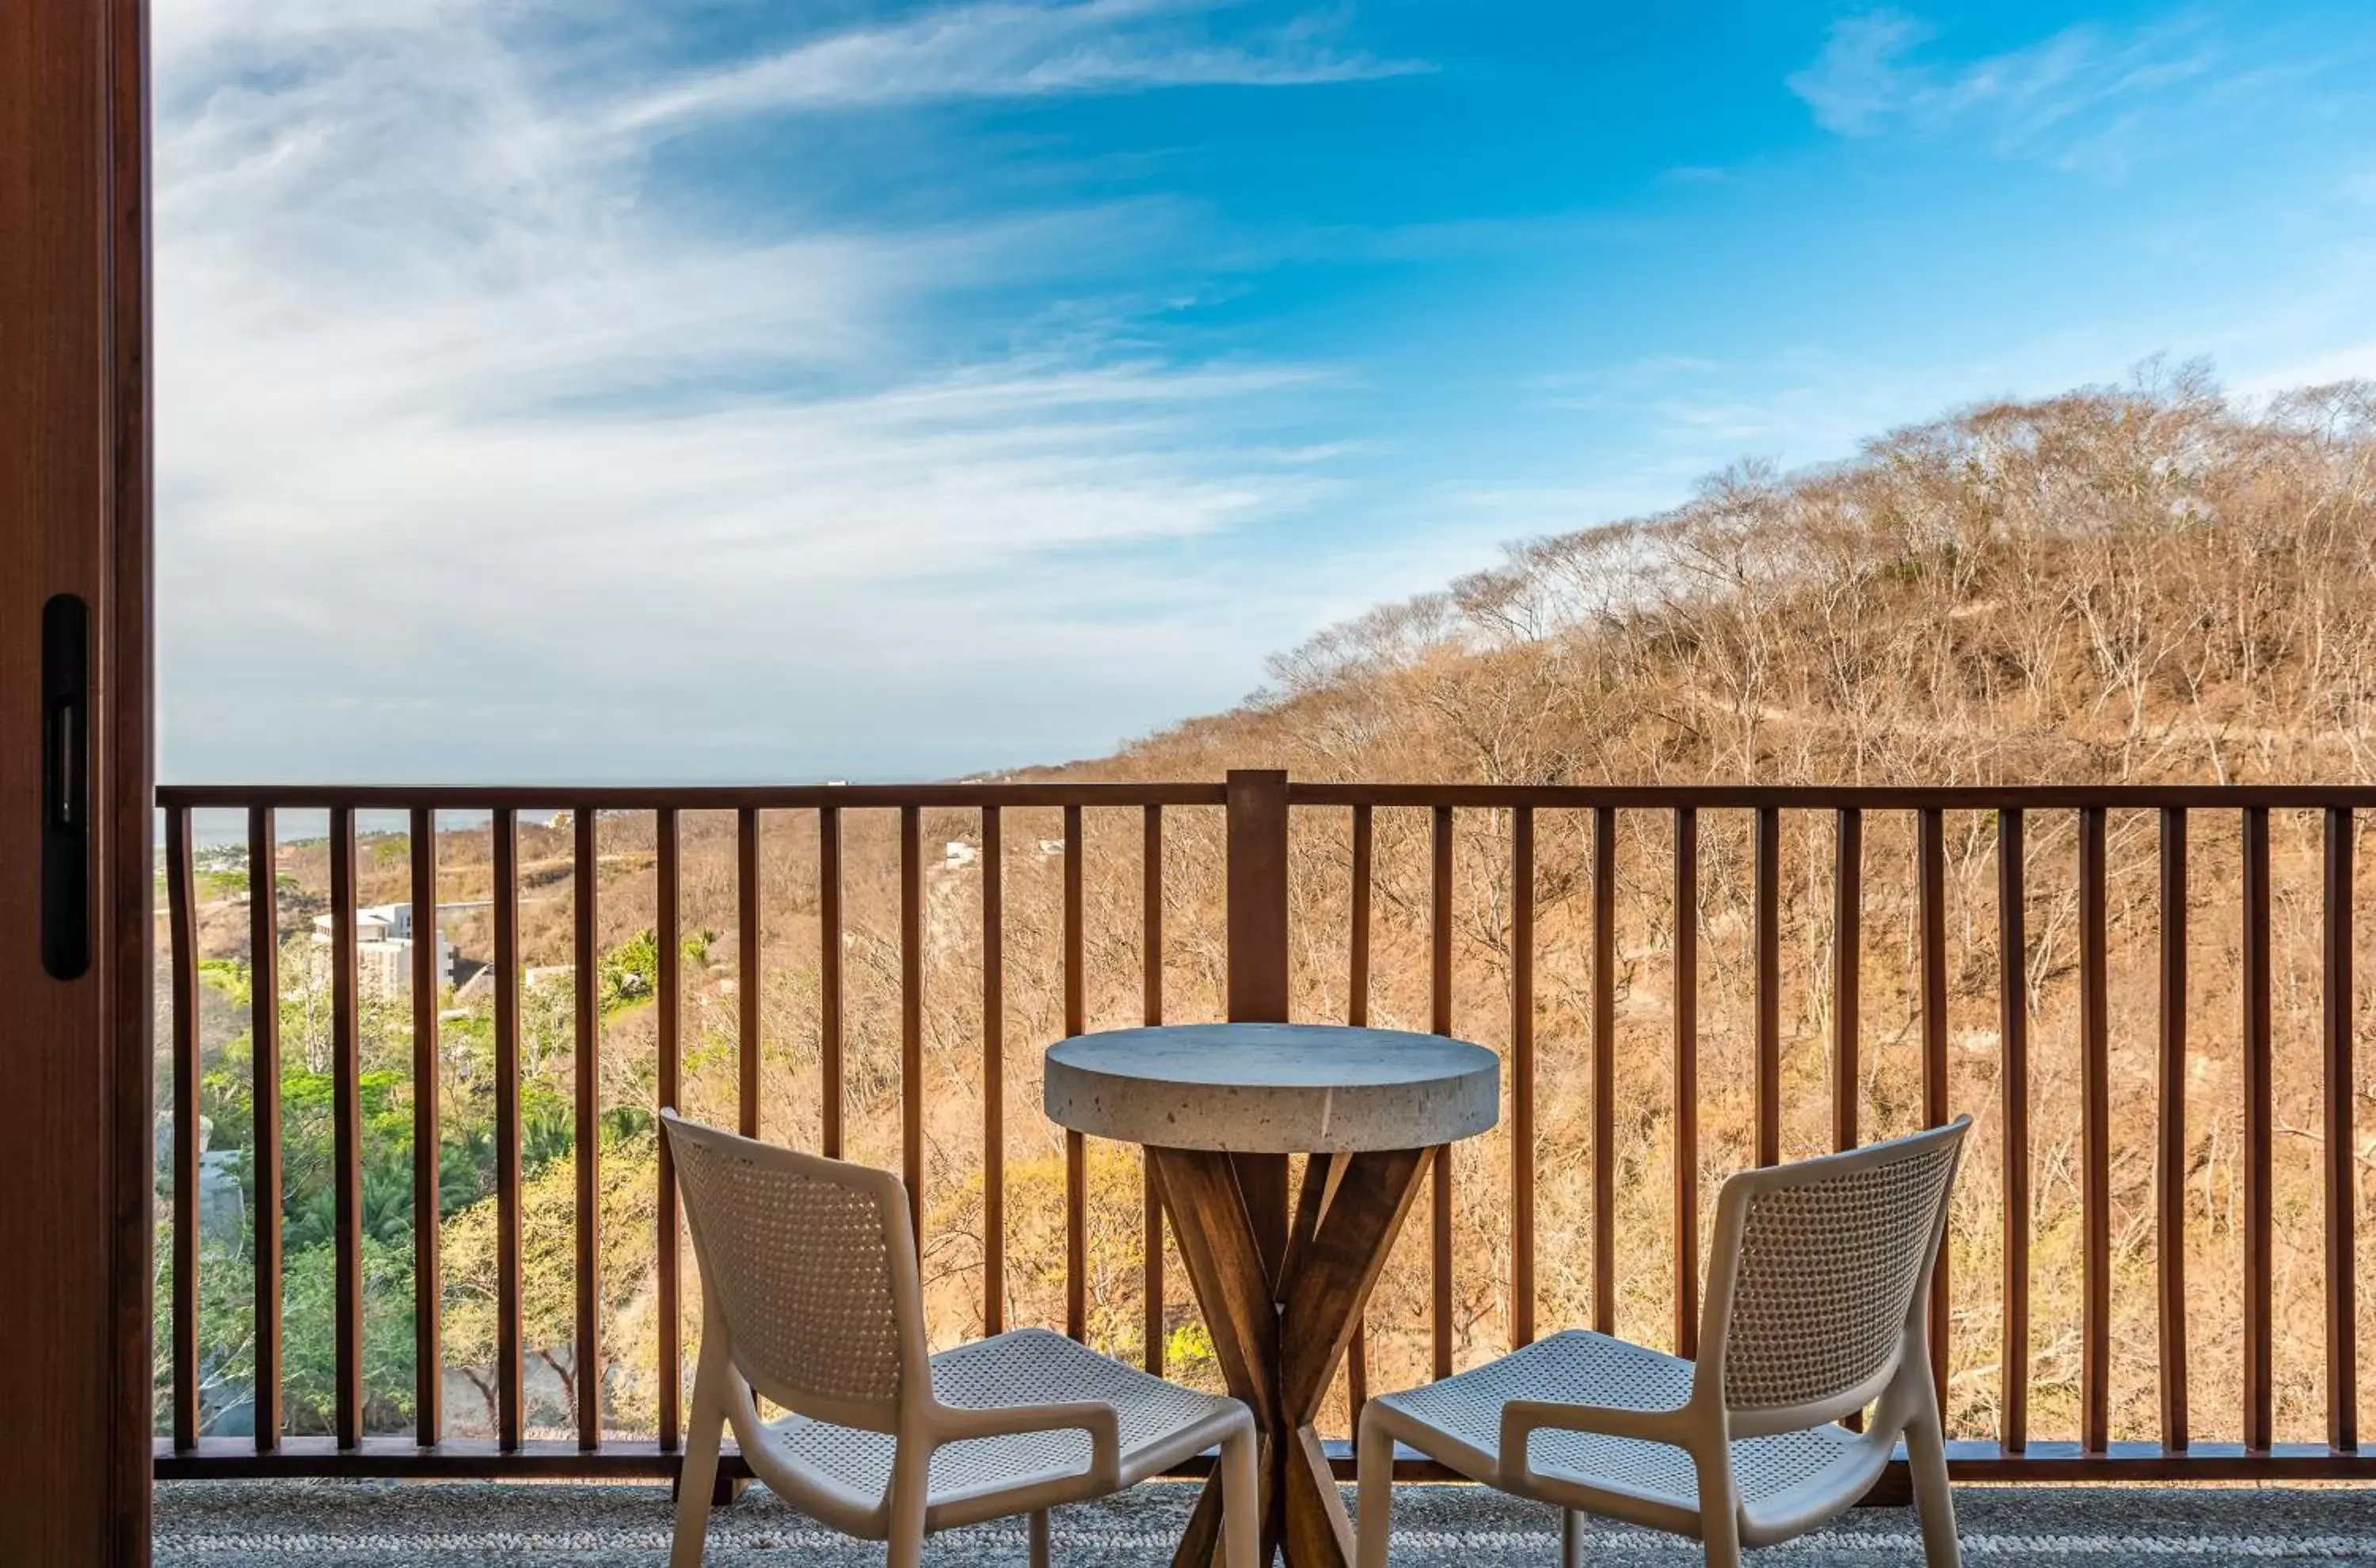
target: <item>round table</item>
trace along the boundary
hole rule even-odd
[[[1143,1145],[1230,1393],[1253,1409],[1263,1443],[1263,1562],[1282,1548],[1289,1568],[1347,1568],[1353,1559],[1351,1528],[1313,1421],[1435,1149],[1490,1129],[1499,1118],[1499,1061],[1490,1050],[1445,1037],[1380,1029],[1272,1024],[1225,1024],[1139,1028],[1073,1037],[1048,1049],[1043,1094],[1050,1119],[1079,1133]],[[1174,1568],[1216,1568],[1221,1563],[1218,1478],[1208,1482],[1174,1559]],[[1291,1220],[1288,1212],[1288,1156],[1309,1156]]]

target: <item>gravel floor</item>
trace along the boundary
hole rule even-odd
[[[157,1562],[163,1568],[231,1568],[302,1561],[311,1568],[458,1568],[462,1564],[648,1565],[663,1561],[671,1524],[666,1493],[654,1486],[283,1481],[166,1483],[157,1489]],[[1979,1568],[2173,1563],[2192,1568],[2294,1562],[2376,1562],[2376,1490],[2332,1488],[1959,1489],[1956,1504],[1966,1562]],[[1396,1568],[1491,1568],[1557,1563],[1553,1511],[1467,1487],[1411,1486],[1396,1490]],[[1059,1510],[1053,1527],[1056,1568],[1157,1568],[1165,1563],[1194,1493],[1179,1484],[1154,1484],[1111,1502]],[[757,1489],[715,1516],[707,1562],[726,1568],[800,1563],[826,1568],[880,1568],[882,1547],[830,1535]],[[1919,1541],[1910,1509],[1857,1509],[1832,1528],[1751,1556],[1752,1562],[1861,1568],[1920,1562]],[[1027,1556],[1021,1520],[935,1536],[925,1550],[933,1568],[1020,1568]],[[1701,1561],[1693,1544],[1605,1525],[1590,1538],[1586,1562],[1610,1568],[1670,1568]]]

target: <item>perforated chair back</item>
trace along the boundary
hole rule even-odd
[[[685,1206],[713,1332],[723,1327],[737,1368],[756,1392],[793,1411],[849,1426],[894,1431],[907,1378],[919,1375],[929,1391],[919,1277],[903,1187],[888,1173],[782,1148],[684,1121],[666,1110],[661,1116]]]
[[[1727,1182],[1719,1201],[1697,1376],[1721,1378],[1722,1402],[1729,1410],[1786,1419],[1831,1420],[1874,1398],[1904,1361],[1911,1336],[1924,1334],[1923,1302],[1942,1237],[1948,1200],[1969,1118],[1950,1125],[1838,1155],[1739,1173]]]

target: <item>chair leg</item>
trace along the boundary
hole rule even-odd
[[[1692,1451],[1698,1476],[1698,1505],[1705,1568],[1740,1568],[1741,1558],[1738,1493],[1729,1445],[1720,1429]]]
[[[726,1420],[720,1386],[724,1362],[705,1352],[700,1364],[687,1425],[685,1453],[679,1478],[676,1514],[670,1568],[700,1568]]]
[[[1949,1479],[1945,1465],[1942,1424],[1930,1372],[1926,1370],[1921,1373],[1916,1411],[1906,1429],[1908,1465],[1929,1568],[1960,1568],[1960,1551]]]
[[[1584,1515],[1579,1510],[1562,1509],[1561,1515],[1561,1568],[1580,1568],[1583,1559]]]
[[[921,1568],[931,1454],[928,1445],[909,1433],[901,1433],[895,1463],[891,1492],[887,1558],[888,1568]]]
[[[1050,1519],[1047,1509],[1033,1510],[1028,1515],[1029,1554],[1030,1568],[1050,1568],[1051,1559]]]
[[[1707,1568],[1740,1568],[1742,1550],[1739,1536],[1739,1515],[1730,1506],[1716,1511],[1704,1507],[1702,1513],[1703,1543]]]
[[[1372,1408],[1365,1409],[1356,1430],[1358,1526],[1356,1536],[1357,1568],[1386,1568],[1390,1548],[1394,1440],[1374,1423]]]
[[[1221,1444],[1224,1568],[1257,1568],[1260,1550],[1261,1507],[1256,1435],[1250,1422],[1224,1438]]]

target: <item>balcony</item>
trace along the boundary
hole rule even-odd
[[[1954,1472],[1965,1482],[2362,1479],[2356,1223],[2365,1175],[2356,1056],[2361,787],[1563,788],[1329,783],[1244,771],[1221,781],[661,789],[164,788],[172,1137],[160,1190],[159,1478],[665,1479],[675,1468],[698,1306],[650,1113],[659,1106],[901,1170],[921,1208],[929,1311],[947,1339],[1040,1322],[1190,1382],[1218,1379],[1135,1154],[1054,1130],[1039,1113],[1039,1051],[1085,1028],[1224,1016],[1378,1023],[1464,1035],[1503,1055],[1503,1125],[1437,1163],[1329,1408],[1339,1435],[1362,1399],[1576,1324],[1692,1351],[1705,1227],[1724,1173],[1971,1114],[1978,1123],[1932,1307]],[[440,983],[441,944],[416,940],[408,987],[363,984],[358,912],[409,897],[485,982]],[[207,1518],[204,1489],[173,1488],[160,1518]],[[1979,1492],[1972,1515],[2014,1531],[2014,1505]],[[297,962],[320,911],[330,919],[323,964]]]

